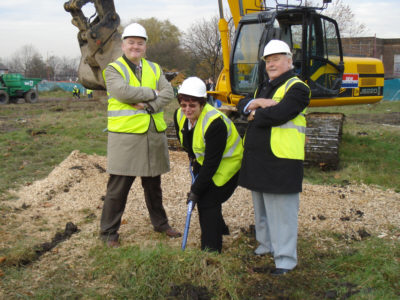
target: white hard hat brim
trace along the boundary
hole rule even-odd
[[[284,52],[280,52],[282,53],[273,53],[267,54],[263,56],[260,57],[260,59],[265,60],[266,57],[271,55],[278,54],[286,55],[292,57],[292,54],[290,53]]]

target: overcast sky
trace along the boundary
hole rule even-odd
[[[41,0],[37,1],[29,0],[0,0],[0,35],[1,39],[0,50],[0,59],[8,58],[25,45],[32,45],[45,58],[52,55],[71,57],[79,56],[80,52],[76,36],[78,32],[77,28],[71,24],[72,16],[63,9],[64,0]],[[117,12],[121,19],[121,23],[125,24],[135,18],[147,18],[154,17],[160,20],[168,20],[183,31],[187,30],[196,20],[207,19],[218,14],[218,0],[154,0],[150,1],[144,0],[114,0]],[[375,34],[379,38],[400,38],[400,0],[343,0],[344,3],[349,4],[355,15],[357,22],[365,24],[368,30],[367,35],[371,36]],[[94,10],[93,5],[87,5],[85,9],[88,17]],[[267,0],[267,4],[273,5],[275,1]]]

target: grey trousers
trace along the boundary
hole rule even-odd
[[[104,240],[118,240],[119,235],[118,231],[121,223],[121,219],[125,208],[128,194],[131,187],[136,177],[132,176],[128,176],[112,175],[111,173],[107,186],[107,191],[104,202],[100,224],[100,237]],[[141,177],[141,182],[144,189],[144,193],[146,204],[150,217],[150,219],[155,231],[162,232],[170,228],[165,210],[162,203],[161,176],[154,177]]]
[[[255,215],[255,221],[256,239],[262,247],[273,254],[276,268],[293,269],[297,264],[297,240],[298,222],[299,200],[299,193],[289,194],[275,194],[263,193],[252,191],[252,195]]]

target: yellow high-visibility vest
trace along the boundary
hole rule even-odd
[[[198,119],[194,129],[193,138],[192,149],[196,157],[197,162],[201,165],[203,165],[205,153],[205,135],[208,128],[213,121],[218,118],[222,118],[227,128],[227,142],[224,150],[222,159],[218,168],[212,179],[216,186],[222,186],[230,180],[236,173],[240,169],[243,152],[242,140],[236,128],[231,120],[224,114],[208,104],[205,105]],[[183,137],[181,132],[185,123],[186,117],[179,107],[177,114],[177,121],[179,129],[179,136],[181,144],[183,144]]]
[[[300,160],[304,160],[305,152],[304,148],[305,144],[306,118],[305,118],[306,108],[302,112],[293,119],[279,126],[273,126],[271,130],[271,139],[270,143],[273,154],[279,158],[283,158]],[[282,100],[286,93],[291,87],[293,85],[300,82],[308,87],[307,84],[302,81],[297,77],[292,77],[286,81],[283,85],[278,88],[272,97],[273,101],[279,102]],[[310,91],[309,98],[311,95]]]
[[[108,130],[112,132],[130,133],[134,133],[138,134],[147,132],[150,124],[150,118],[152,117],[155,123],[156,128],[158,132],[162,132],[166,130],[167,126],[164,119],[163,111],[152,114],[145,110],[139,110],[128,104],[119,101],[109,95],[108,104]],[[123,57],[119,57],[115,62],[109,64],[117,70],[128,84],[135,87],[148,87],[154,90],[158,89],[158,83],[161,75],[161,71],[159,65],[146,60],[147,59],[142,59],[142,73],[141,84]],[[106,85],[107,85],[106,79],[103,70],[103,75]]]

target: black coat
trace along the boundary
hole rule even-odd
[[[271,132],[271,126],[279,126],[296,117],[309,103],[309,90],[303,83],[295,83],[287,92],[284,97],[277,105],[263,109],[259,107],[256,111],[254,120],[249,122],[246,133],[243,157],[239,180],[239,185],[254,191],[269,193],[283,194],[290,193],[297,193],[302,191],[303,169],[303,160],[284,159],[276,157],[272,152],[270,144]],[[289,79],[294,76],[293,71],[289,71],[270,82],[265,81],[258,88],[256,98],[271,98],[277,89]],[[239,101],[237,107],[239,112],[242,113],[244,108],[254,97],[254,95],[250,95]]]
[[[202,166],[196,162],[194,162],[194,171],[196,178],[195,182],[191,187],[191,192],[201,197],[198,203],[199,208],[208,207],[212,207],[220,204],[226,201],[232,194],[236,188],[239,174],[238,172],[224,185],[220,187],[216,186],[212,180],[212,178],[220,164],[226,144],[228,135],[226,126],[224,122],[221,118],[217,118],[209,126],[205,134],[205,142],[206,144],[204,161]],[[188,154],[190,160],[195,158],[192,148],[193,136],[194,128],[188,131],[188,119],[186,119],[182,130],[183,142],[183,148]],[[179,139],[178,130],[179,132],[179,127],[177,123],[177,110],[174,115],[175,128]]]

